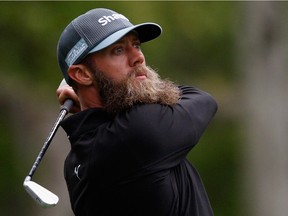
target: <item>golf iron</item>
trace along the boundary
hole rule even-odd
[[[57,204],[59,200],[58,196],[48,190],[35,182],[32,181],[32,178],[37,168],[43,157],[51,142],[59,127],[60,123],[65,117],[69,112],[73,104],[73,102],[71,99],[67,99],[63,105],[61,106],[59,115],[45,142],[34,163],[28,175],[25,179],[23,185],[25,189],[32,198],[43,207],[46,208],[52,207],[56,205]],[[63,80],[60,85],[60,86],[63,85]]]

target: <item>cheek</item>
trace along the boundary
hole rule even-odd
[[[99,59],[97,64],[99,69],[104,73],[104,75],[108,77],[112,80],[116,82],[119,82],[125,80],[131,71],[133,69],[129,66],[127,57],[123,55],[123,56],[112,57],[110,56],[105,56],[105,58]],[[145,58],[143,64],[145,65]]]
[[[121,81],[127,77],[127,76],[130,72],[131,68],[130,69],[124,61],[114,61],[109,67],[107,71],[109,73],[108,76],[112,79],[116,81]]]

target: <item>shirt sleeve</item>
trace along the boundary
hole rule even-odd
[[[177,165],[180,161],[184,159],[188,153],[197,143],[217,110],[217,104],[211,95],[193,87],[184,86],[180,88],[182,92],[182,95],[177,104],[173,105],[148,104],[135,106],[134,108],[125,114],[118,126],[122,129],[122,138],[127,147],[135,158],[142,166],[157,163],[161,166],[163,164],[173,166]]]

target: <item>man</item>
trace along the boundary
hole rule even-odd
[[[62,126],[66,132],[71,143],[71,150],[65,161],[65,175],[73,211],[78,216],[122,215],[131,216],[208,216],[214,215],[201,180],[196,170],[185,157],[188,153],[197,143],[216,111],[217,106],[213,98],[208,94],[192,87],[177,86],[171,82],[160,79],[156,72],[147,66],[143,54],[140,49],[141,43],[154,39],[161,34],[161,27],[153,23],[147,23],[136,25],[132,25],[125,16],[107,9],[94,9],[74,19],[63,32],[58,43],[58,60],[66,82],[72,87],[64,86],[58,88],[57,93],[61,105],[69,96],[75,100],[74,114],[62,122]]]

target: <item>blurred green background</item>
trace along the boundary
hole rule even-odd
[[[23,189],[22,184],[42,146],[58,114],[59,108],[55,92],[62,78],[56,59],[56,46],[61,32],[72,19],[92,8],[101,7],[109,8],[125,15],[135,24],[142,22],[156,22],[164,28],[162,36],[142,46],[148,64],[157,69],[162,78],[168,78],[179,84],[193,85],[212,94],[218,102],[219,111],[199,143],[191,152],[188,157],[197,168],[203,179],[216,216],[269,215],[284,215],[287,210],[287,170],[288,164],[286,154],[280,154],[287,150],[287,104],[285,98],[287,72],[287,13],[288,5],[284,2],[220,2],[126,1],[46,2],[35,2],[0,2],[0,83],[1,87],[0,96],[0,166],[1,170],[0,187],[0,203],[1,215],[15,215],[68,216],[73,215],[70,207],[69,200],[63,176],[63,162],[69,150],[69,143],[61,127],[32,179],[60,196],[60,202],[55,208],[43,209],[31,199]],[[267,105],[267,111],[254,118],[263,105]],[[269,128],[275,123],[277,127],[276,136]],[[276,92],[270,95],[271,100],[266,100],[265,92]],[[277,152],[273,152],[270,143],[277,146]],[[279,105],[271,111],[270,103]],[[260,121],[262,116],[276,116]],[[282,182],[277,182],[274,178],[281,178]],[[267,124],[267,130],[260,129]]]

